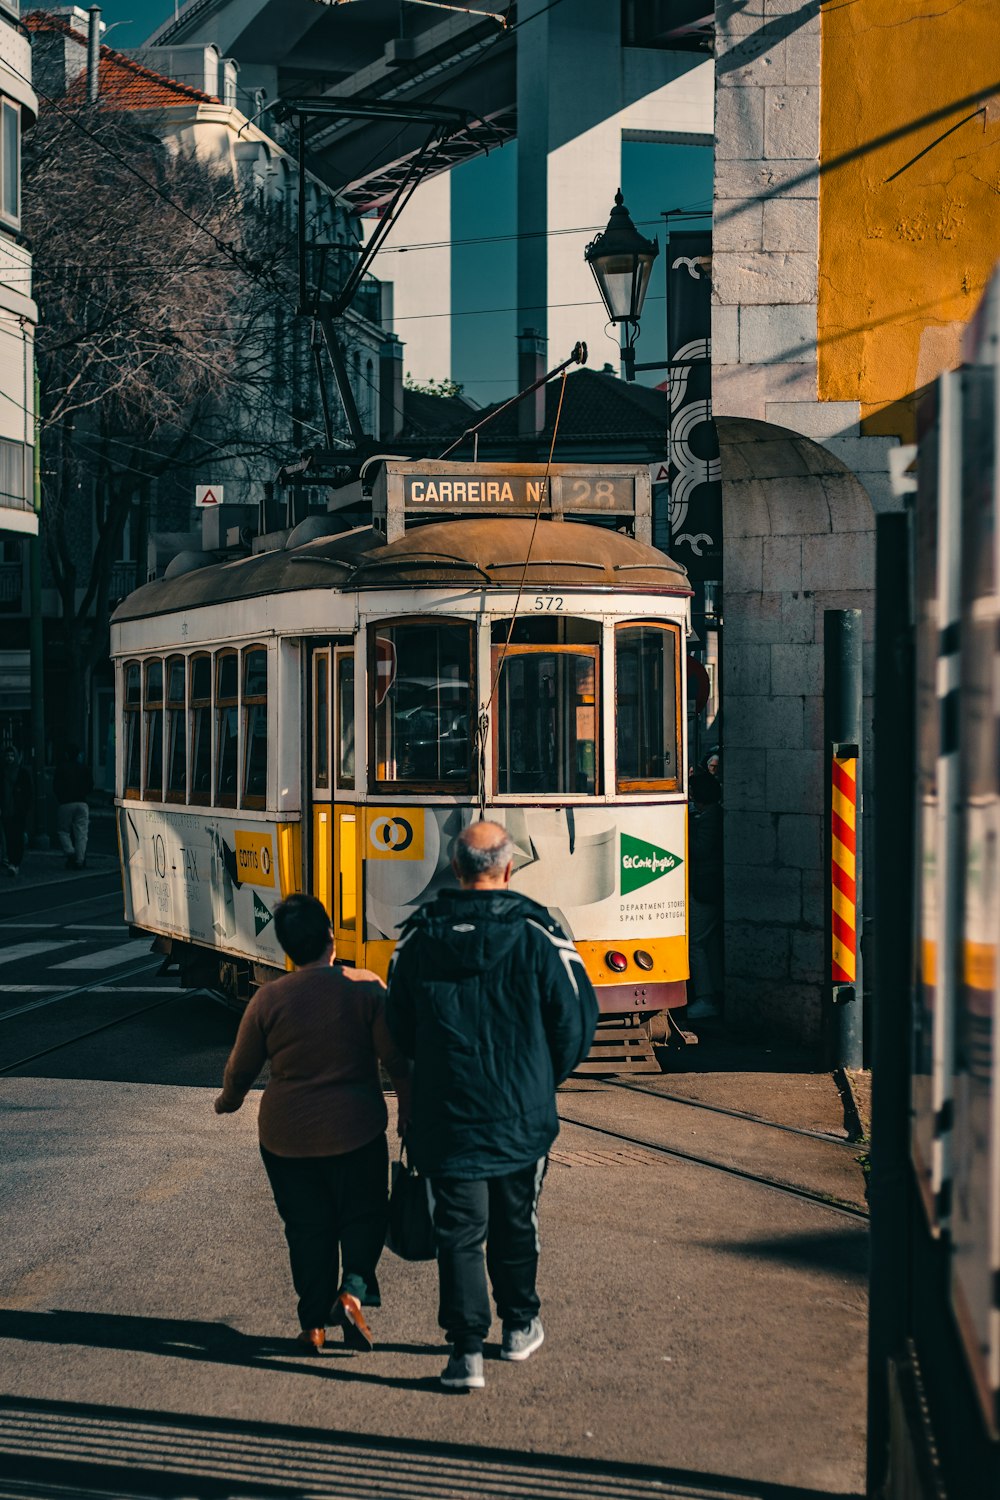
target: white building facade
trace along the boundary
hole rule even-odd
[[[31,84],[31,49],[29,40],[18,25],[19,0],[0,0],[0,535],[36,535],[39,527],[33,504],[34,434],[34,334],[38,311],[32,297],[32,258],[20,235],[20,179],[21,135],[37,118],[37,99]]]

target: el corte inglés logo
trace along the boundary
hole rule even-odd
[[[621,833],[621,893],[625,895],[659,879],[681,865],[683,861],[681,857],[633,836]]]

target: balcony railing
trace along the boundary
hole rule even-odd
[[[23,579],[22,563],[18,562],[0,563],[0,604],[6,604],[19,603],[22,595]]]
[[[117,561],[112,567],[109,591],[109,596],[112,601],[124,597],[132,592],[136,586],[136,564],[133,560]]]

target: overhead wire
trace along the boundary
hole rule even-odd
[[[478,716],[476,735],[478,759],[478,791],[480,820],[485,819],[486,803],[486,746],[488,742],[490,723],[489,714],[516,622],[543,504],[548,495],[551,469],[565,395],[568,370],[564,368],[561,373],[561,384],[551,440],[543,481],[541,485],[517,592],[505,639],[492,675],[489,695]]]

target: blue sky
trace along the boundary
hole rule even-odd
[[[109,45],[125,49],[141,45],[154,29],[174,13],[174,0],[102,0],[102,18],[109,28],[114,25],[115,29],[106,39]],[[86,0],[75,0],[86,10]]]
[[[516,148],[512,145],[453,171],[452,234],[454,241],[473,240],[479,243],[456,243],[452,251],[452,373],[480,405],[510,393],[516,376],[516,245],[510,234],[516,222]],[[664,246],[663,212],[712,199],[712,150],[704,148],[625,141],[622,149],[621,184],[626,203],[641,233],[660,238],[661,254],[649,289],[637,353],[639,362],[665,358]],[[174,0],[103,0],[102,16],[110,29],[109,44],[123,48],[140,46],[155,28],[175,12]],[[374,273],[391,280],[392,256],[373,266]],[[648,372],[638,378],[655,385],[662,381],[666,372]],[[691,221],[678,227],[697,227]]]

